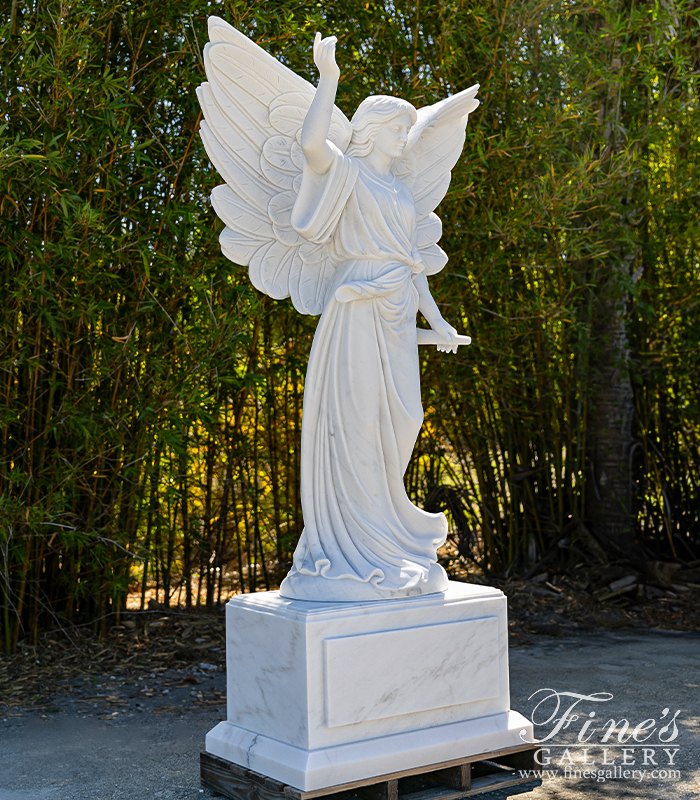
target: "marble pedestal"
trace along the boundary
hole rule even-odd
[[[448,592],[396,600],[355,603],[329,603],[287,600],[272,592],[236,596],[226,605],[228,720],[220,723],[206,737],[207,752],[297,788],[308,791],[521,745],[534,739],[531,722],[509,708],[507,629],[507,601],[502,592],[493,588],[450,582]]]

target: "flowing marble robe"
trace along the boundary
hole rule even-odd
[[[446,541],[446,516],[423,511],[408,500],[402,480],[423,420],[416,329],[418,294],[411,279],[424,268],[415,245],[415,208],[410,190],[392,174],[385,180],[371,173],[360,161],[334,148],[335,162],[327,174],[319,177],[306,168],[291,221],[296,231],[311,243],[327,243],[336,268],[313,342],[305,384],[301,452],[301,499],[305,527],[295,553],[293,566],[280,588],[283,597],[319,601],[358,601],[395,598],[446,590],[448,576],[436,562],[436,549]]]

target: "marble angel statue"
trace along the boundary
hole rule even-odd
[[[197,90],[204,116],[200,132],[209,157],[227,183],[213,189],[212,204],[226,226],[219,240],[226,257],[247,268],[254,287],[274,298],[289,298],[300,313],[320,316],[311,351],[304,391],[301,454],[301,500],[305,527],[294,556],[293,566],[280,589],[282,597],[315,601],[361,601],[387,599],[445,591],[448,579],[435,554],[447,535],[446,517],[419,509],[408,499],[402,480],[423,420],[417,344],[433,344],[445,352],[470,342],[444,320],[429,290],[427,277],[441,270],[448,258],[438,245],[442,224],[433,211],[447,191],[453,167],[462,151],[468,114],[478,106],[476,86],[419,111],[402,99],[385,96],[367,97],[349,121],[334,104],[339,75],[335,59],[335,37],[316,36],[312,53],[321,77],[316,89],[220,18],[209,19],[210,42],[205,49],[206,82]],[[416,330],[416,316],[419,309],[433,330]]]

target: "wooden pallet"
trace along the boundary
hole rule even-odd
[[[215,793],[234,800],[310,800],[332,796],[334,800],[436,800],[453,800],[528,783],[534,787],[542,782],[531,777],[521,777],[520,770],[531,770],[537,767],[533,757],[539,748],[526,745],[370,778],[311,791],[304,791],[262,775],[203,751],[200,757],[201,784]]]

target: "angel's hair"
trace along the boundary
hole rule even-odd
[[[412,104],[402,99],[389,96],[378,95],[368,97],[360,104],[352,118],[352,138],[346,154],[358,157],[368,156],[372,151],[376,138],[383,127],[395,118],[408,113],[411,119],[411,125],[415,124],[417,117],[417,112]]]

